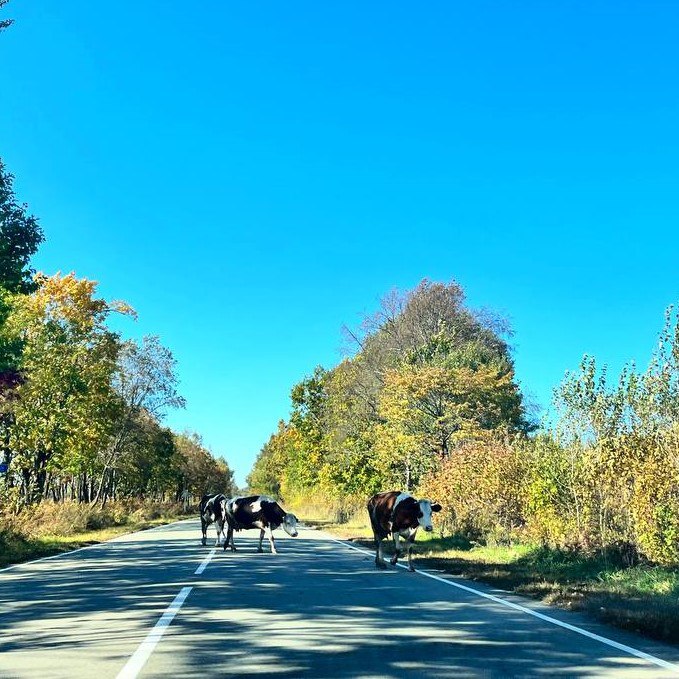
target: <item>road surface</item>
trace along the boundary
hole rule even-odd
[[[296,540],[278,533],[279,556],[255,553],[257,531],[236,533],[237,554],[200,546],[200,525],[196,519],[124,536],[107,543],[0,571],[0,676],[53,678],[210,677],[418,677],[535,676],[652,677],[679,676],[679,650],[593,623],[576,614],[555,610],[475,583],[395,569],[376,571],[372,555],[338,542],[320,531],[302,530]]]

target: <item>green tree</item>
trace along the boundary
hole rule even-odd
[[[9,27],[15,21],[12,19],[1,19],[0,22],[0,31],[1,31]],[[8,0],[0,0],[0,9],[10,1]]]
[[[205,446],[199,434],[189,432],[175,435],[175,446],[176,454],[174,464],[176,471],[176,499],[179,500],[185,491],[197,501],[203,494],[224,493],[227,497],[234,494],[236,489],[233,477],[233,472],[226,461],[222,458],[215,458]]]
[[[28,502],[39,500],[44,496],[48,483],[48,473],[65,468],[78,469],[94,456],[110,436],[112,424],[119,415],[120,402],[111,386],[120,347],[118,335],[108,330],[104,322],[112,312],[131,313],[128,306],[118,303],[111,303],[95,297],[96,283],[70,276],[37,277],[38,289],[17,302],[7,322],[10,331],[21,337],[24,347],[19,367],[25,379],[18,388],[10,439],[11,448],[15,453],[12,465],[21,475],[24,499]]]
[[[531,429],[515,377],[507,337],[507,326],[489,314],[476,312],[465,307],[463,290],[455,281],[447,284],[425,281],[408,293],[392,292],[383,299],[376,314],[366,318],[358,331],[347,330],[354,353],[330,371],[319,368],[293,388],[291,418],[266,445],[256,463],[251,479],[287,495],[355,495],[373,491],[388,483],[414,487],[422,475],[464,441],[492,433],[525,433]]]
[[[117,466],[128,452],[138,458],[140,449],[139,440],[155,441],[144,434],[151,425],[160,429],[158,422],[168,408],[183,408],[185,402],[177,390],[176,361],[171,352],[161,344],[157,336],[145,336],[140,344],[133,341],[124,342],[120,348],[113,377],[113,388],[119,398],[119,411],[111,428],[111,435],[106,446],[100,451],[99,477],[96,494],[93,500],[105,502],[109,491],[113,486]],[[151,445],[148,452],[153,456],[155,448]]]
[[[18,202],[15,195],[13,185],[14,177],[8,171],[0,158],[0,389],[6,397],[8,388],[14,386],[17,378],[16,370],[21,350],[20,338],[11,337],[1,331],[17,294],[25,294],[34,290],[33,271],[29,265],[30,259],[37,250],[44,237],[36,218],[29,214],[26,205]]]
[[[4,164],[0,158],[0,287],[12,293],[27,293],[34,290],[33,272],[29,266],[30,259],[37,250],[44,237],[36,218],[27,213],[27,205],[18,203],[13,188],[14,177],[6,169]]]

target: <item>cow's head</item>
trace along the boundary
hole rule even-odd
[[[286,513],[283,521],[282,526],[285,532],[292,537],[297,537],[298,533],[297,528],[297,518],[294,514],[290,513]]]
[[[432,513],[441,511],[442,508],[440,504],[432,504],[430,500],[425,499],[417,501],[419,507],[418,518],[418,523],[425,531],[430,532],[433,530],[432,519]]]

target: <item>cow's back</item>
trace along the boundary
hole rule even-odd
[[[279,528],[285,517],[285,512],[274,499],[267,496],[250,496],[235,499],[229,506],[229,515],[233,522],[236,529],[246,529],[256,527],[262,528],[271,526],[272,529]]]
[[[227,518],[236,530],[247,529],[255,527],[254,523],[259,521],[262,510],[260,496],[250,496],[246,497],[240,497],[234,498],[227,503]]]
[[[381,538],[385,537],[391,532],[390,522],[395,503],[400,494],[400,491],[387,491],[374,495],[369,501],[367,507],[372,527],[375,534]]]

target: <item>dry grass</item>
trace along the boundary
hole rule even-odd
[[[103,509],[74,503],[44,503],[19,514],[0,514],[0,567],[72,550],[80,547],[107,541],[120,535],[171,522],[183,516],[180,504],[136,503],[112,503]]]

